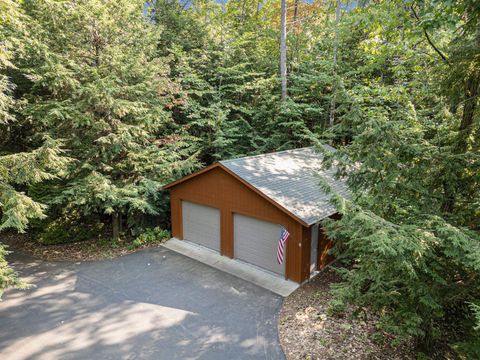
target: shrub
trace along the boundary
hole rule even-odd
[[[88,240],[96,237],[103,232],[104,224],[100,222],[86,222],[81,224],[74,220],[59,218],[45,224],[41,232],[38,233],[35,237],[36,241],[43,245],[52,245],[76,242]]]
[[[132,244],[130,244],[128,248],[131,250],[135,249],[141,246],[146,245],[151,243],[162,242],[170,238],[170,233],[168,230],[164,230],[159,227],[154,227],[156,228],[147,229],[141,234],[133,240]]]

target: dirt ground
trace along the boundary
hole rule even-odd
[[[302,286],[285,299],[279,321],[279,336],[283,349],[288,360],[341,359],[415,359],[416,355],[411,345],[407,344],[394,348],[380,341],[374,341],[377,330],[376,325],[377,319],[366,311],[361,318],[353,316],[353,309],[348,309],[345,314],[337,316],[331,315],[328,311],[328,303],[331,297],[329,291],[329,285],[340,280],[335,271],[331,268],[322,272],[315,278]]]
[[[84,241],[65,244],[53,245],[41,245],[36,242],[27,234],[20,234],[12,232],[1,233],[0,242],[7,245],[9,251],[17,251],[45,261],[91,261],[96,260],[109,259],[135,252],[146,247],[155,247],[160,246],[160,242],[150,243],[133,249],[129,247],[131,240],[121,239],[115,242],[99,239],[95,239]]]

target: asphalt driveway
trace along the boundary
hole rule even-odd
[[[227,359],[284,359],[277,336],[277,317],[282,301],[281,297],[245,281],[163,248],[155,248],[111,260],[79,263],[41,262],[17,254],[10,258],[15,268],[36,287],[26,291],[6,291],[0,306],[0,359]]]

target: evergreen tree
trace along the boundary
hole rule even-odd
[[[39,148],[28,152],[11,153],[10,149],[0,148],[0,230],[11,229],[24,232],[30,220],[44,217],[45,205],[36,202],[24,193],[26,185],[37,183],[43,180],[53,178],[66,165],[67,159],[63,157],[59,142],[47,137]],[[13,67],[11,60],[15,56],[14,49],[20,52],[22,44],[19,38],[24,30],[25,19],[16,3],[9,0],[0,0],[0,15],[3,22],[0,33],[0,132],[5,136],[2,142],[7,138],[11,127],[16,121],[13,109],[17,104],[12,94],[14,87],[7,75],[7,70]],[[24,288],[27,286],[8,265],[5,256],[8,252],[3,244],[0,244],[0,299],[4,290],[11,287]]]
[[[63,138],[71,156],[76,160],[70,167],[67,179],[59,184],[51,203],[62,207],[64,214],[77,213],[82,215],[97,214],[111,214],[114,238],[118,237],[125,214],[129,225],[133,225],[142,214],[156,215],[165,201],[161,186],[196,166],[194,154],[182,131],[172,120],[170,110],[176,85],[168,79],[169,70],[165,60],[156,56],[156,52],[160,31],[148,18],[142,1],[127,1],[107,2],[96,0],[69,1],[65,0],[50,0],[42,2],[24,2],[25,11],[31,18],[30,30],[32,36],[28,49],[18,67],[32,83],[23,96],[27,102],[22,111],[22,116],[38,124],[38,131],[56,138]]]
[[[340,120],[327,135],[346,145],[329,157],[339,167],[339,175],[346,175],[354,197],[351,203],[335,198],[335,202],[343,216],[340,221],[326,221],[328,233],[336,242],[336,255],[352,266],[342,271],[344,282],[334,286],[334,307],[340,309],[347,303],[375,309],[381,318],[380,328],[395,335],[397,340],[413,337],[421,349],[431,354],[439,340],[468,348],[472,357],[478,357],[478,305],[480,301],[480,238],[478,234],[478,200],[480,188],[478,146],[478,138],[464,135],[463,123],[470,106],[452,106],[456,99],[444,87],[452,76],[444,59],[459,55],[459,34],[465,38],[461,43],[470,48],[477,32],[468,28],[457,11],[469,9],[469,19],[477,19],[467,1],[453,6],[455,10],[439,12],[428,3],[421,9],[405,7],[399,2],[392,17],[391,4],[371,5],[346,17],[344,25],[350,33],[343,32],[341,41],[349,41],[347,62],[353,61],[358,68],[354,71],[349,70],[350,64],[338,64],[343,86],[339,93],[343,99]],[[477,55],[464,50],[461,62],[457,57],[457,70],[468,74],[467,78],[458,76],[456,86],[463,88],[472,79],[478,79],[480,46],[472,49]],[[417,21],[422,15],[431,20],[443,38],[430,37],[431,27]],[[361,36],[351,34],[351,23],[362,24]],[[468,133],[476,133],[480,127],[478,121],[472,121]],[[446,44],[441,57],[435,47],[436,41]],[[478,98],[469,100],[475,102],[473,119],[478,119]],[[447,25],[447,18],[454,23],[453,29]],[[444,206],[453,197],[453,206]],[[466,142],[459,148],[459,139]]]
[[[258,134],[251,125],[252,111],[247,105],[251,96],[257,74],[251,71],[247,64],[231,64],[228,54],[218,50],[195,60],[195,53],[185,58],[184,65],[180,70],[181,86],[184,90],[186,96],[181,108],[182,121],[188,126],[189,132],[196,138],[201,160],[207,164],[220,160],[245,155],[257,148]],[[207,70],[209,67],[215,71]]]
[[[200,160],[207,165],[215,161],[244,155],[255,149],[257,136],[250,123],[252,111],[247,105],[251,100],[253,83],[262,73],[255,72],[247,61],[238,62],[245,50],[234,44],[227,51],[221,41],[212,35],[219,19],[213,19],[209,27],[201,22],[210,15],[210,11],[218,8],[218,4],[211,7],[203,3],[196,4],[187,10],[175,3],[155,2],[154,19],[161,28],[170,28],[173,33],[185,34],[189,28],[201,29],[195,35],[195,43],[187,36],[177,36],[168,43],[166,48],[161,48],[161,52],[169,54],[172,78],[176,81],[180,89],[173,110],[175,122],[186,126],[198,151]],[[174,22],[171,18],[171,13],[175,9]]]
[[[431,351],[436,340],[446,339],[478,356],[480,289],[479,280],[480,176],[479,143],[480,15],[477,0],[398,2],[286,1],[288,97],[281,102],[280,65],[280,0],[219,2],[212,0],[196,0],[183,3],[171,0],[134,1],[70,0],[21,1],[0,0],[2,27],[0,31],[0,229],[13,228],[24,232],[30,219],[47,216],[52,223],[72,218],[79,219],[76,229],[89,225],[92,218],[113,224],[115,238],[126,220],[129,226],[137,225],[145,215],[168,215],[168,199],[161,190],[162,184],[214,161],[243,155],[314,145],[322,138],[339,147],[336,153],[326,155],[327,163],[335,161],[340,175],[346,175],[354,198],[349,202],[333,198],[344,218],[325,224],[336,245],[337,256],[352,265],[343,271],[344,282],[334,287],[335,309],[350,303],[378,311],[381,329],[397,335],[395,339],[414,338]],[[21,285],[4,260],[5,249],[0,246],[0,287]]]

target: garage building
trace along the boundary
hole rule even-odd
[[[318,224],[323,218],[336,216],[335,208],[329,203],[329,196],[319,187],[321,176],[335,191],[344,196],[349,196],[344,182],[334,177],[334,169],[326,171],[321,168],[323,156],[312,148],[302,148],[273,153],[221,161],[165,186],[170,191],[172,232],[173,237],[198,244],[218,252],[222,255],[249,263],[290,280],[300,283],[308,279],[315,270],[320,269],[333,260],[328,253],[331,243],[326,237]],[[285,261],[279,266],[276,257],[277,247],[282,226],[291,234],[286,243]],[[332,147],[324,145],[325,151],[335,151]]]

